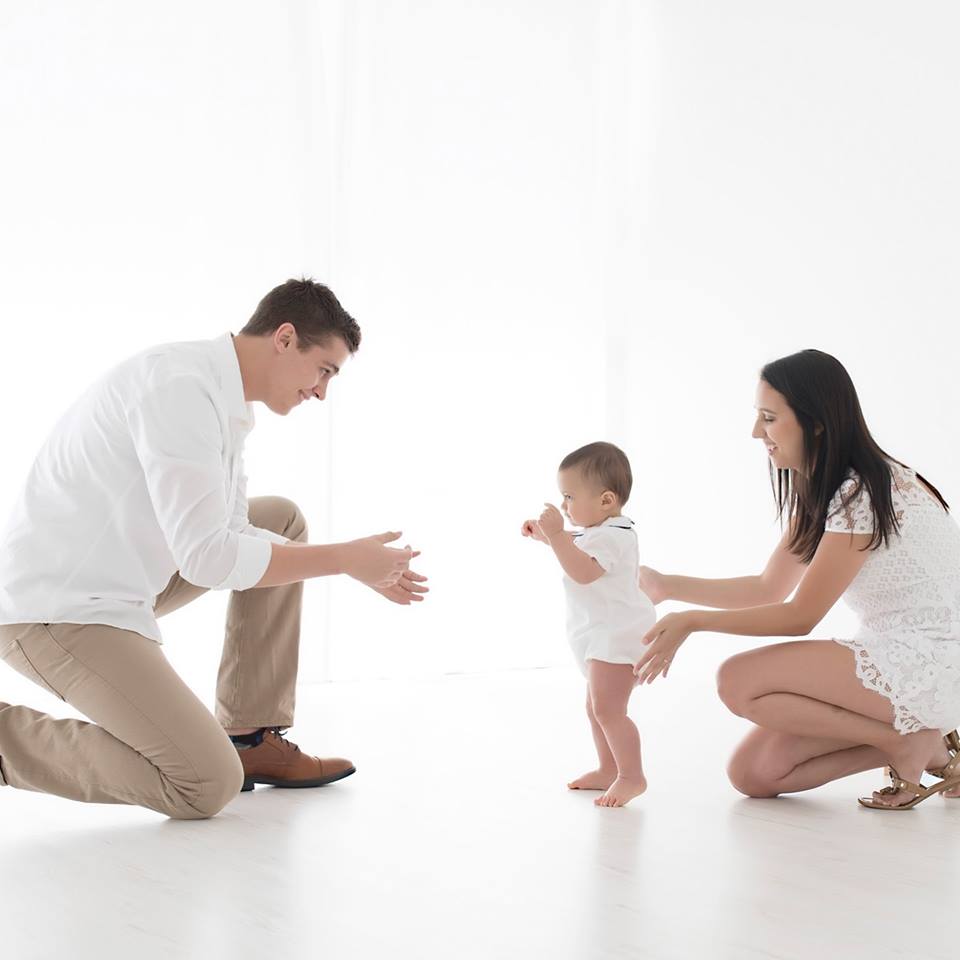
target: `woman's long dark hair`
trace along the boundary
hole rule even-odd
[[[789,549],[806,564],[812,560],[823,534],[829,505],[834,495],[852,469],[859,477],[859,484],[846,500],[853,500],[864,487],[871,501],[874,518],[874,533],[866,549],[874,549],[887,544],[891,535],[899,533],[899,523],[892,504],[890,461],[898,463],[880,448],[868,430],[854,385],[843,365],[832,356],[818,350],[808,349],[768,363],[761,371],[761,378],[784,397],[802,427],[804,442],[804,472],[777,468],[770,462],[771,479],[781,521],[785,512],[792,531]],[[948,505],[938,491],[918,474],[918,478],[947,511]]]

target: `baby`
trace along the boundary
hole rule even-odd
[[[641,640],[656,620],[653,603],[638,587],[638,547],[632,521],[620,512],[631,492],[632,476],[629,460],[617,446],[598,441],[575,450],[561,461],[557,478],[562,498],[562,513],[549,503],[538,519],[524,521],[522,534],[550,545],[563,570],[567,602],[567,634],[576,659],[587,680],[586,707],[600,766],[569,783],[569,788],[605,791],[594,801],[598,806],[622,806],[646,790],[638,730],[627,714],[628,702],[635,683],[633,667],[645,649]],[[564,515],[583,531],[577,534],[564,531]]]

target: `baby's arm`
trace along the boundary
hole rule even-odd
[[[594,582],[604,575],[606,571],[595,559],[581,550],[575,545],[573,535],[566,531],[562,530],[549,538],[549,543],[566,574],[577,583],[585,585]]]
[[[563,517],[554,505],[547,504],[538,522],[539,530],[546,538],[565,573],[575,582],[584,585],[592,583],[605,574],[605,569],[592,557],[583,552],[575,545],[573,535],[563,529]]]

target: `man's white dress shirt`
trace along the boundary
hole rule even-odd
[[[69,409],[40,450],[0,540],[0,624],[27,622],[101,623],[133,631],[160,643],[161,636],[153,611],[154,601],[176,571],[190,583],[209,588],[242,590],[256,585],[269,565],[272,542],[285,543],[285,538],[249,524],[242,454],[244,440],[254,424],[252,407],[244,399],[240,368],[230,333],[213,340],[160,345],[138,354],[107,373]]]

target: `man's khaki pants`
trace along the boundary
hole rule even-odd
[[[158,644],[136,633],[104,625],[33,623],[0,626],[0,656],[13,668],[82,712],[93,722],[55,718],[27,707],[0,703],[0,784],[91,802],[138,804],[175,818],[192,819],[214,816],[240,791],[243,775],[239,757],[224,729],[293,725],[302,583],[231,593],[218,681],[216,719],[171,668]],[[266,497],[249,500],[250,522],[300,542],[306,541],[306,524],[296,505],[282,498]],[[175,610],[207,591],[175,575],[154,603],[157,617]]]

